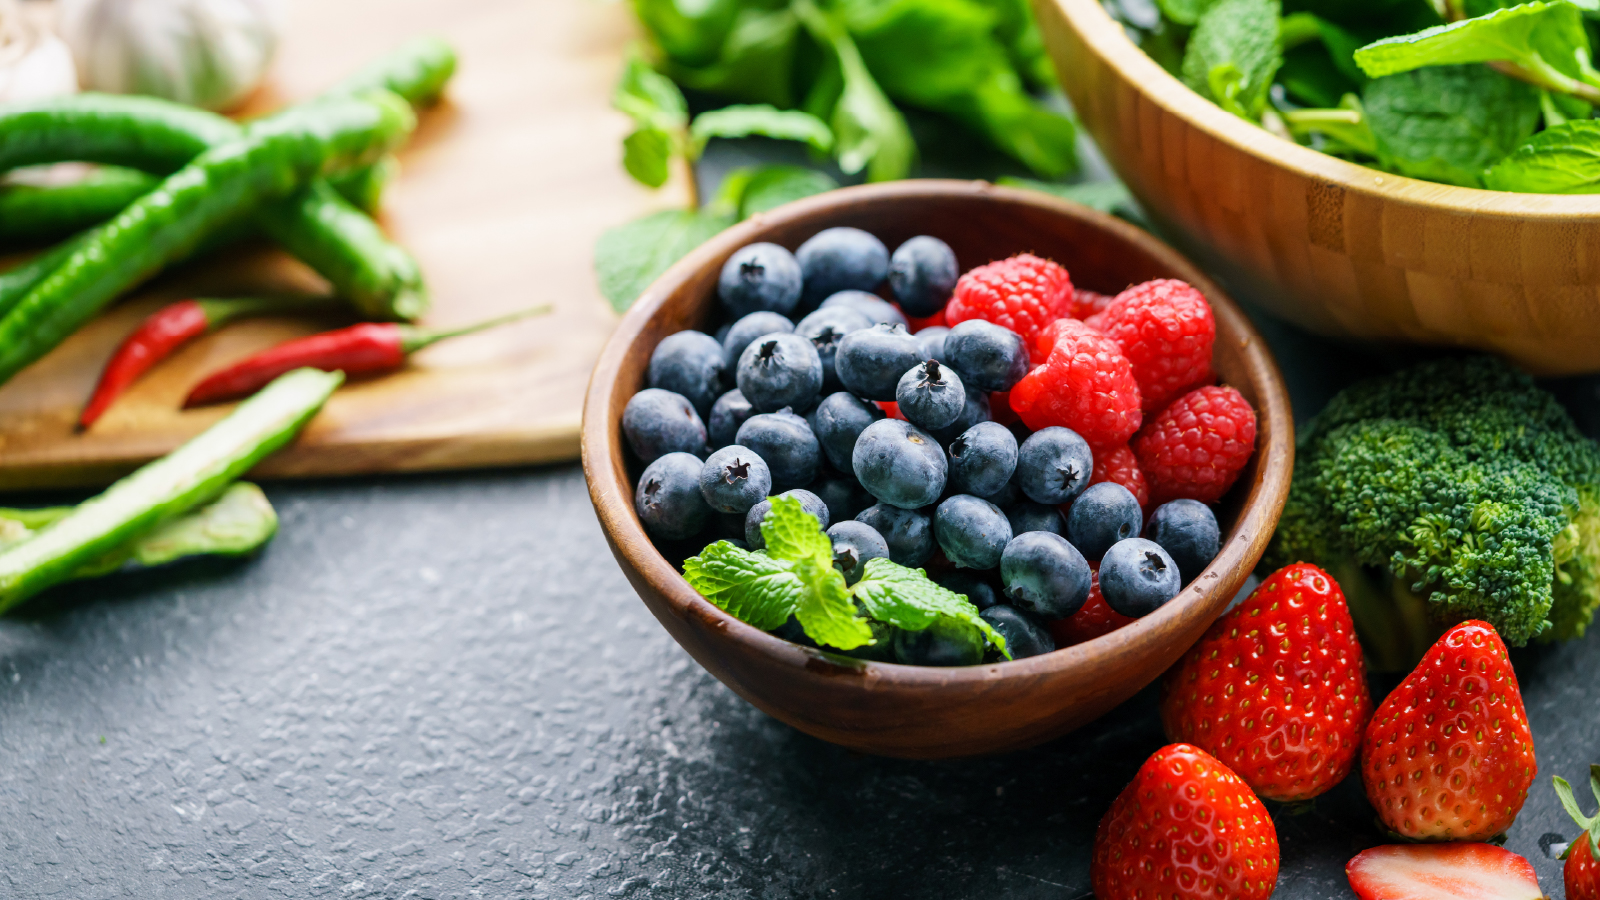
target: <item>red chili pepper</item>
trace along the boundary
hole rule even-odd
[[[329,303],[324,297],[306,298],[263,298],[187,299],[165,306],[148,317],[127,337],[110,358],[79,420],[76,430],[83,431],[90,427],[129,386],[151,367],[191,341],[238,319],[289,311]]]
[[[444,331],[433,331],[392,323],[365,323],[289,341],[268,349],[206,377],[189,394],[183,405],[187,408],[231,400],[250,395],[283,373],[305,367],[356,375],[384,372],[400,368],[410,354],[442,339],[477,332],[503,323],[550,311],[547,304],[462,328]]]

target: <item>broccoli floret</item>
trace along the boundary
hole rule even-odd
[[[1580,433],[1560,404],[1523,374],[1490,357],[1435,361],[1353,386],[1337,396],[1299,436],[1291,494],[1263,565],[1269,569],[1301,560],[1352,573],[1363,569],[1381,582],[1361,588],[1365,596],[1394,598],[1409,591],[1424,599],[1428,619],[1437,627],[1476,617],[1494,624],[1508,644],[1523,645],[1531,638],[1566,639],[1581,636],[1600,604],[1600,447]],[[1360,621],[1363,632],[1390,629],[1406,617]]]

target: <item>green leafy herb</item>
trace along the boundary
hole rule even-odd
[[[622,225],[606,229],[597,241],[595,249],[595,267],[601,293],[618,313],[625,311],[651,283],[675,262],[735,221],[734,215],[722,209],[661,211]]]
[[[726,175],[718,194],[722,201],[736,207],[740,220],[787,203],[837,188],[837,182],[824,172],[800,166],[772,165],[737,169]]]
[[[854,596],[869,617],[904,630],[921,631],[938,622],[966,624],[990,645],[1006,653],[1005,641],[979,614],[977,609],[965,596],[952,592],[930,580],[922,570],[903,567],[887,559],[874,559],[867,562],[863,576],[853,588]]]
[[[686,88],[720,95],[740,102],[765,103],[785,108],[794,106],[793,70],[798,45],[799,23],[794,14],[787,9],[771,10],[748,7],[740,10],[714,61],[707,64],[692,63],[670,51],[662,55],[662,71]]]
[[[1216,0],[1157,0],[1161,12],[1171,21],[1181,25],[1195,25],[1206,11],[1215,4]]]
[[[1600,193],[1600,119],[1572,120],[1549,127],[1530,138],[1489,170],[1484,177],[1485,186],[1495,190],[1555,194]]]
[[[1409,176],[1466,186],[1481,186],[1483,171],[1522,143],[1538,126],[1540,115],[1537,89],[1481,66],[1429,67],[1373,80],[1363,95],[1366,120],[1375,139],[1377,155],[1386,166]]]
[[[803,141],[819,152],[825,153],[831,150],[834,141],[832,133],[826,124],[810,114],[799,111],[783,111],[769,105],[736,105],[705,112],[695,118],[690,128],[690,135],[698,154],[711,137],[732,138],[759,136],[777,139]]]
[[[814,39],[831,49],[841,80],[841,91],[834,105],[830,122],[836,136],[839,167],[848,175],[866,170],[868,179],[873,181],[894,180],[907,176],[916,154],[916,147],[905,120],[872,77],[855,44],[844,27],[833,15],[818,8],[809,0],[795,0],[793,8]]]
[[[1189,40],[1182,63],[1182,79],[1193,89],[1225,109],[1247,119],[1256,120],[1265,109],[1270,85],[1283,60],[1279,37],[1280,3],[1276,0],[1219,0],[1204,12]]]

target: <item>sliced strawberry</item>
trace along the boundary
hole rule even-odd
[[[1538,900],[1543,896],[1533,867],[1524,857],[1497,846],[1478,843],[1438,843],[1377,846],[1360,853],[1347,864],[1346,871],[1351,887],[1362,900]]]

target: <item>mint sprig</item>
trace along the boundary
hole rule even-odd
[[[805,512],[798,499],[777,496],[761,527],[768,548],[763,552],[748,552],[726,541],[718,541],[684,563],[684,575],[692,586],[717,607],[761,630],[774,630],[793,615],[810,638],[825,647],[847,651],[875,643],[869,619],[910,631],[922,631],[935,626],[968,630],[974,641],[985,643],[1010,658],[1003,638],[979,616],[977,608],[965,597],[933,583],[922,570],[903,567],[883,558],[868,561],[863,577],[852,589],[833,565],[832,545],[815,516]]]

